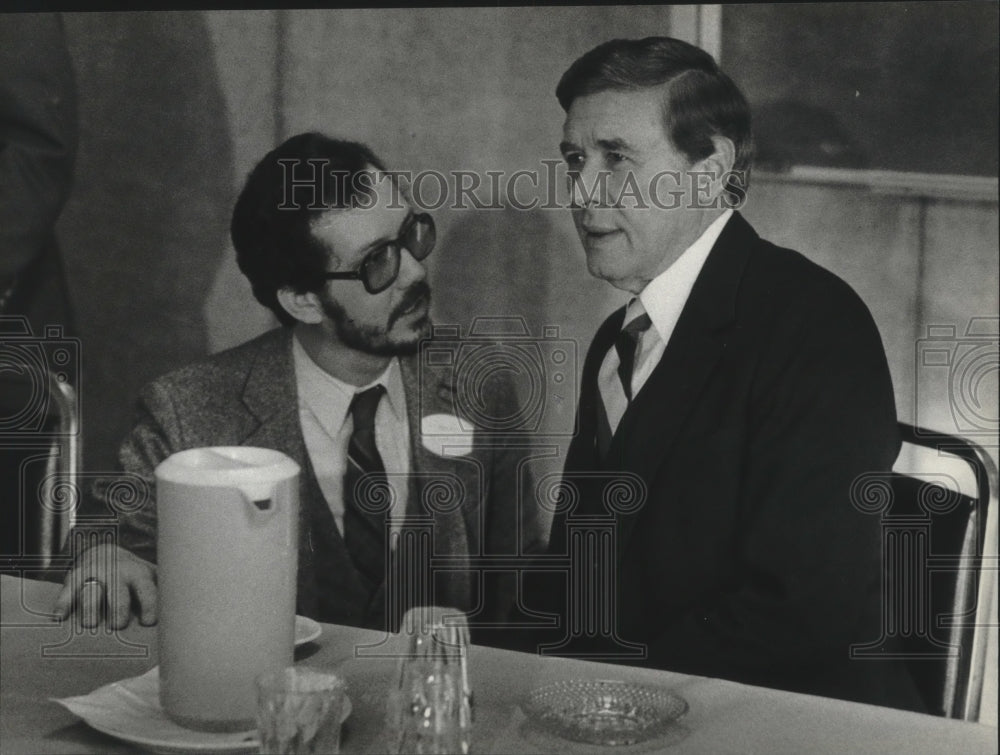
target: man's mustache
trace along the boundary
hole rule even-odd
[[[431,290],[429,284],[425,281],[419,281],[412,286],[406,293],[402,301],[391,312],[388,325],[391,328],[395,321],[416,304],[421,302],[429,304],[431,296]]]

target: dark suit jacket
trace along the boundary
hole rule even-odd
[[[58,14],[5,14],[0,29],[0,314],[26,315],[37,338],[45,337],[44,326],[61,325],[70,330],[70,309],[61,260],[53,228],[70,190],[77,143],[76,99],[73,75],[61,19]]]
[[[278,449],[300,464],[300,535],[297,612],[323,621],[381,628],[384,615],[374,610],[358,579],[315,476],[300,428],[290,331],[280,329],[155,380],[141,391],[138,421],[119,451],[123,470],[154,485],[154,468],[166,457],[179,450],[207,446],[244,445]],[[483,579],[467,557],[538,551],[543,541],[532,499],[521,492],[532,489],[526,475],[518,470],[520,455],[512,443],[474,441],[472,451],[464,456],[441,456],[425,447],[421,433],[422,416],[456,413],[452,376],[427,368],[419,372],[416,357],[400,359],[411,437],[411,466],[407,514],[429,514],[434,520],[434,554],[458,558],[435,576],[434,602],[474,613],[473,620],[493,620],[505,616],[513,599],[513,574],[504,579],[491,575]],[[109,485],[94,486],[104,510],[119,514],[119,544],[152,562],[156,560],[156,501],[140,506],[121,506],[108,498]],[[513,392],[498,391],[488,399],[495,403],[483,410],[507,417],[512,411]]]
[[[55,234],[55,223],[70,191],[78,136],[74,81],[60,15],[53,13],[4,13],[0,19],[0,346],[6,346],[7,337],[34,336],[38,341],[75,335],[63,266]],[[5,442],[0,447],[0,557],[37,558],[42,525],[26,501],[27,491],[42,482],[31,460],[38,450]],[[0,415],[12,418],[33,402],[29,397],[38,387],[19,370],[4,368],[0,377]],[[69,348],[70,361],[53,366],[79,389],[77,349]],[[52,325],[62,328],[61,335],[46,330]]]
[[[584,364],[576,435],[568,451],[564,482],[577,488],[579,498],[554,519],[549,554],[568,553],[566,527],[586,515],[613,516],[616,528],[615,597],[602,600],[615,611],[617,640],[646,647],[646,657],[624,662],[846,698],[915,704],[915,694],[901,666],[849,658],[849,645],[879,639],[881,544],[879,519],[852,506],[851,483],[862,473],[890,469],[899,450],[893,392],[882,343],[867,308],[845,283],[800,255],[762,240],[738,213],[727,224],[702,269],[661,360],[624,415],[605,458],[596,449],[599,366],[621,327],[625,310],[618,310],[599,328]],[[562,581],[540,589],[547,608],[565,615],[568,605]],[[604,488],[615,481],[634,484],[643,501],[634,507]],[[606,640],[577,642],[567,650],[602,652],[616,645]],[[595,569],[593,556],[572,568]]]

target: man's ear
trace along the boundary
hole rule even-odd
[[[710,176],[709,183],[709,195],[713,200],[724,191],[735,162],[736,150],[733,141],[727,137],[715,134],[711,138],[714,148],[714,152],[702,160],[695,166],[697,170]]]
[[[277,291],[276,295],[279,302],[289,315],[301,322],[309,324],[317,324],[321,322],[324,314],[318,295],[313,292],[300,293],[289,287],[283,287]]]

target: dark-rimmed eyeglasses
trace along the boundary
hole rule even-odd
[[[434,247],[436,240],[436,231],[432,217],[425,213],[411,214],[401,227],[397,238],[380,243],[368,251],[358,268],[353,271],[321,273],[320,280],[361,280],[368,294],[377,294],[387,289],[396,279],[400,270],[402,248],[406,248],[414,259],[420,261],[427,257]]]

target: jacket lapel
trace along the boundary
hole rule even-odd
[[[468,568],[468,554],[479,552],[482,543],[481,534],[485,523],[480,521],[483,480],[481,466],[474,452],[463,456],[442,456],[428,449],[424,443],[422,418],[436,414],[456,414],[455,385],[445,374],[425,364],[421,366],[416,357],[400,359],[410,433],[411,473],[409,484],[407,514],[432,519],[434,529],[433,554],[465,559],[464,568],[452,568],[434,573],[434,600],[437,604],[454,606],[468,610],[471,606],[472,592]],[[428,442],[433,448],[435,438],[429,438]]]
[[[582,373],[580,394],[575,431],[568,450],[565,468],[572,471],[588,471],[600,464],[597,445],[598,425],[600,414],[605,412],[598,384],[598,376],[601,365],[623,323],[626,309],[622,307],[607,318],[595,335],[592,345],[588,350]]]
[[[350,594],[354,571],[342,539],[319,485],[306,449],[299,418],[296,381],[292,353],[292,330],[282,329],[264,342],[248,374],[243,394],[243,403],[256,420],[242,444],[279,450],[297,462],[301,469],[299,484],[299,528],[298,611],[306,615],[323,617],[323,593],[335,593],[342,602]]]
[[[669,455],[687,418],[698,400],[725,348],[728,335],[735,318],[735,305],[738,288],[756,233],[737,212],[723,231],[706,260],[660,361],[624,415],[613,438],[607,465],[635,473],[650,486],[657,470]],[[641,507],[636,512],[619,518],[619,532],[622,544],[627,540]]]
[[[301,464],[306,455],[304,443],[299,426],[296,383],[291,353],[291,331],[282,330],[274,332],[274,337],[263,342],[249,370],[243,392],[243,403],[256,421],[244,440],[244,445],[257,445],[282,451]]]
[[[323,595],[317,594],[317,584],[323,594],[334,591],[341,603],[356,592],[354,569],[315,476],[302,436],[292,355],[291,331],[281,330],[264,339],[249,370],[242,397],[249,414],[243,445],[266,447],[283,452],[300,465],[299,564],[299,611],[311,615],[322,615]],[[411,473],[408,482],[407,515],[428,517],[434,525],[433,553],[466,557],[480,547],[483,524],[479,519],[482,486],[480,465],[474,455],[451,457],[438,455],[424,447],[421,418],[436,413],[455,414],[454,385],[439,370],[420,368],[416,357],[399,358],[410,430]],[[468,569],[442,571],[437,583],[436,602],[470,608],[472,591]],[[359,604],[349,612],[367,611]],[[373,599],[384,595],[384,584]],[[365,617],[359,614],[355,623],[361,623]]]

